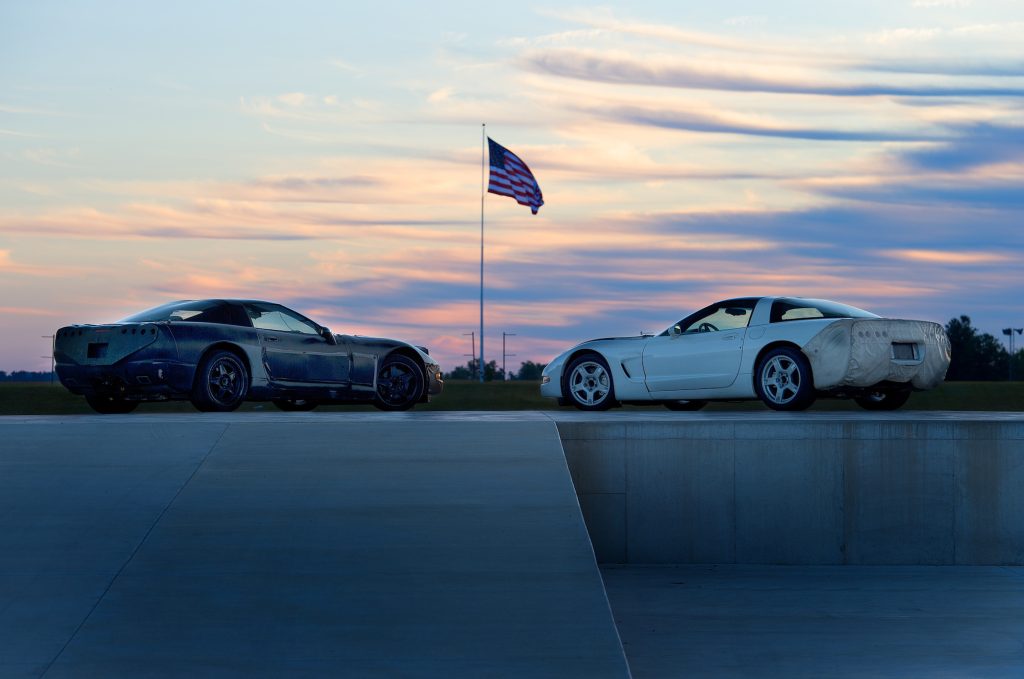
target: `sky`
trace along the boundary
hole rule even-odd
[[[0,3],[0,371],[49,369],[49,335],[65,324],[109,322],[169,300],[214,297],[260,298],[284,303],[340,333],[393,337],[429,347],[446,370],[466,362],[479,321],[482,130],[530,164],[546,200],[537,216],[508,197],[485,198],[485,360],[501,360],[501,335],[507,333],[508,366],[546,361],[585,338],[661,331],[691,311],[726,297],[785,294],[835,299],[887,316],[945,321],[966,313],[983,333],[1024,325],[1024,3],[1020,0],[865,0],[856,3],[791,0],[704,3],[638,1],[607,5],[452,2],[37,2]]]

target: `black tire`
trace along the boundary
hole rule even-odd
[[[691,400],[689,401],[672,401],[664,402],[663,405],[668,409],[672,411],[697,411],[703,408],[707,405],[707,401],[697,400]]]
[[[85,397],[89,406],[96,412],[100,414],[126,414],[135,410],[138,406],[140,402],[127,400],[114,396],[88,395]]]
[[[248,392],[249,382],[248,373],[243,362],[235,353],[225,350],[212,351],[204,358],[197,371],[190,400],[196,409],[205,412],[228,412],[236,410],[244,401]]]
[[[281,410],[286,412],[305,411],[310,411],[316,408],[319,404],[315,401],[304,399],[273,399],[273,404]]]
[[[613,379],[607,363],[604,358],[596,354],[584,354],[571,362],[565,372],[563,393],[565,398],[578,409],[588,411],[604,411],[616,405]]]
[[[377,376],[376,394],[373,405],[382,411],[402,411],[410,409],[422,399],[426,387],[423,370],[412,358],[399,354],[393,354],[386,357],[380,366]]]
[[[866,410],[875,411],[886,411],[899,409],[906,403],[912,393],[908,390],[879,390],[854,399],[856,403]]]
[[[805,410],[815,401],[816,397],[810,365],[803,353],[796,349],[785,347],[778,347],[767,352],[758,363],[754,378],[754,384],[757,395],[769,408],[780,411],[796,411]]]

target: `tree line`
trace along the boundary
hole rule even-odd
[[[521,363],[520,368],[514,372],[509,369],[507,378],[502,369],[497,366],[496,361],[492,360],[484,364],[484,381],[502,381],[506,379],[519,380],[540,381],[543,370],[547,364],[528,361]],[[479,359],[473,358],[466,365],[457,367],[444,374],[446,379],[479,379],[479,373],[478,369]]]
[[[10,372],[0,370],[0,382],[38,382],[51,381],[54,377],[52,373],[48,371],[44,372],[19,370]]]
[[[1005,380],[1009,378],[1011,370],[1015,380],[1024,379],[1024,348],[1016,350],[1012,357],[1002,341],[990,334],[978,332],[971,324],[971,319],[965,315],[949,320],[946,326],[946,333],[950,340],[952,360],[945,379],[951,381],[976,381]]]

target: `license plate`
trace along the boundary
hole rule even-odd
[[[894,360],[917,360],[916,344],[912,343],[900,343],[894,342],[892,345],[892,356]]]

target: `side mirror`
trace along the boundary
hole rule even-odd
[[[336,338],[329,328],[323,326],[320,331],[321,336],[326,340],[329,345],[334,345],[338,344]]]
[[[677,324],[673,326],[671,330],[671,334],[673,337],[678,336],[682,334],[682,330],[681,326]]]

